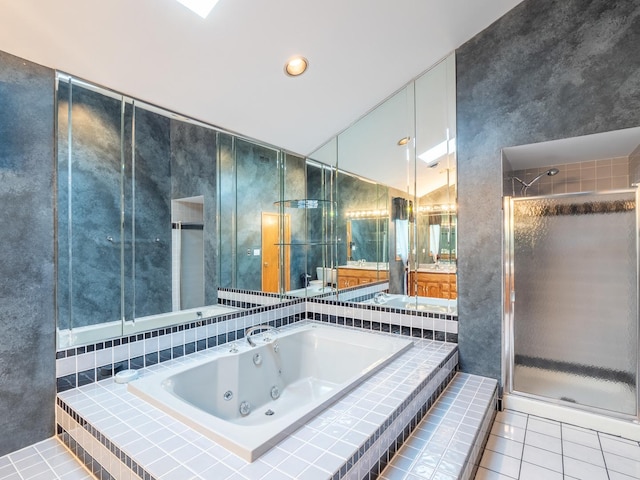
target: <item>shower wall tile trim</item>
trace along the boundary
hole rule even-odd
[[[543,176],[527,190],[527,196],[545,195],[621,189],[629,188],[631,184],[630,179],[631,157],[618,157],[612,158],[566,164],[560,164],[548,165],[543,167],[509,172],[505,181],[505,196],[513,193],[510,177],[515,176],[528,183],[538,175],[552,168],[557,168],[560,172],[553,176]],[[519,196],[519,186],[516,181],[515,196]]]
[[[56,355],[56,369],[57,391],[61,392],[105,379],[124,369],[139,369],[230,342],[241,340],[246,329],[254,325],[269,323],[277,327],[290,324],[307,318],[342,325],[452,343],[457,343],[458,325],[457,316],[393,309],[376,306],[356,306],[345,302],[337,303],[324,300],[312,300],[296,299],[282,304],[277,295],[221,289],[218,297],[237,304],[252,305],[272,300],[273,304],[259,307],[250,311],[241,311],[185,324],[58,351]]]

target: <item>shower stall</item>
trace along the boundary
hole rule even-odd
[[[505,331],[504,341],[505,393],[630,421],[638,416],[638,221],[636,189],[567,194],[531,197],[504,197],[504,266],[505,272],[504,297]]]

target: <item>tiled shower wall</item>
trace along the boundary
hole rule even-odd
[[[520,196],[521,184],[515,180],[512,185],[511,177],[517,177],[527,183],[540,174],[552,168],[556,168],[560,171],[554,176],[544,175],[530,187],[527,190],[527,196],[547,195],[569,193],[598,191],[630,188],[630,157],[612,158],[566,164],[555,164],[537,168],[509,172],[505,179],[504,195]]]

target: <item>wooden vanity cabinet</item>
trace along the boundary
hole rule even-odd
[[[353,287],[378,281],[388,279],[388,271],[384,270],[374,270],[338,267],[337,271],[338,281],[338,289]]]
[[[445,273],[423,272],[410,272],[410,284],[413,285],[417,284],[417,295],[438,298],[453,299],[457,299],[457,286],[455,273]]]

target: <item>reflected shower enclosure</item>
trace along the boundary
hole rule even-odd
[[[216,170],[217,134],[215,130],[174,118],[169,113],[105,89],[59,74],[57,89],[57,111],[58,279],[57,284],[58,328],[61,333],[80,328],[104,327],[106,338],[122,335],[124,322],[194,307],[217,304],[217,290],[215,257],[217,241],[216,214]],[[66,341],[73,343],[71,333]]]
[[[638,231],[636,189],[610,192],[568,194],[543,197],[505,198],[505,236],[507,243],[505,302],[506,319],[510,326],[510,389],[515,393],[532,396],[556,403],[621,416],[637,416],[638,336]]]

